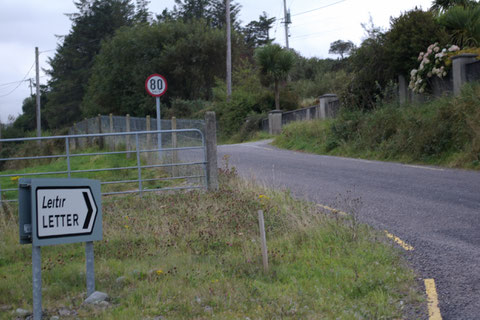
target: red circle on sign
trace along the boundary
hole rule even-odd
[[[167,90],[167,83],[166,78],[159,74],[152,74],[146,79],[145,86],[146,90],[150,95],[155,97],[159,97],[165,94]],[[162,83],[162,88],[158,88],[160,83]],[[151,80],[155,80],[152,83]]]

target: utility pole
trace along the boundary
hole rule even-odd
[[[41,119],[40,108],[41,104],[40,95],[40,89],[39,62],[39,52],[38,47],[35,47],[35,51],[36,71],[36,115],[37,133],[37,137],[41,137]],[[38,144],[40,144],[40,140],[38,140]]]
[[[286,0],[283,0],[284,4],[284,16],[285,34],[286,48],[289,49],[289,29],[288,25],[291,24],[290,14],[289,11],[287,12]]]
[[[32,97],[33,95],[33,78],[29,78],[29,84],[31,95]]]
[[[226,0],[226,29],[227,41],[226,64],[226,71],[227,93],[227,101],[230,101],[232,92],[232,78],[231,49],[231,25],[230,4],[230,0]]]

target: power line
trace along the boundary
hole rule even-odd
[[[27,73],[25,74],[24,78],[20,81],[16,87],[6,94],[2,95],[0,95],[0,98],[3,97],[7,96],[14,92],[26,79],[33,68],[35,64],[35,62],[34,62]]]
[[[292,16],[296,16],[301,15],[315,11],[323,9],[346,1],[348,0],[341,0],[336,2],[317,8],[302,12],[290,15]]]
[[[297,36],[296,37],[292,37],[292,39],[300,40],[303,39],[314,38],[322,36],[324,36],[325,33],[337,31],[346,29],[344,28],[337,28],[335,29],[327,30],[320,32],[303,35]]]

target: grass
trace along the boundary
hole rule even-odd
[[[309,203],[296,200],[287,192],[267,190],[238,179],[233,169],[225,168],[220,175],[220,189],[216,192],[193,191],[189,192],[151,194],[144,196],[105,197],[103,201],[104,239],[95,243],[96,290],[108,292],[111,304],[107,307],[88,307],[81,304],[85,298],[84,250],[81,244],[60,245],[42,248],[43,306],[49,316],[57,315],[61,308],[76,312],[78,317],[88,319],[146,319],[161,316],[170,319],[284,319],[397,319],[405,316],[405,305],[415,310],[424,300],[416,290],[415,275],[405,265],[398,250],[385,240],[384,235],[356,222],[354,215],[348,217],[330,216]],[[31,245],[18,245],[17,207],[5,205],[0,213],[0,306],[6,311],[0,314],[0,319],[10,319],[15,308],[31,309]],[[257,217],[258,209],[264,209],[269,255],[270,269],[268,273],[263,272]]]
[[[125,154],[110,154],[108,155],[98,155],[76,156],[71,156],[71,170],[103,169],[110,168],[135,167],[132,169],[124,169],[112,171],[105,171],[72,173],[71,178],[83,178],[96,179],[103,182],[108,181],[117,181],[134,180],[138,179],[138,175],[136,154],[132,154],[128,159]],[[67,171],[67,163],[66,158],[56,158],[54,159],[24,160],[17,160],[8,167],[1,171],[1,175],[14,175],[11,177],[0,177],[0,186],[4,189],[18,189],[18,180],[23,174],[34,173],[61,172]],[[165,180],[149,181],[143,182],[143,189],[154,189],[174,186],[178,186],[185,183],[185,179],[178,179],[174,180]],[[165,179],[171,176],[167,169],[157,168],[144,168],[142,171],[142,179]],[[110,184],[102,185],[102,192],[124,191],[138,189],[138,182],[130,182],[119,184]],[[38,176],[28,176],[34,178],[67,178],[67,173],[63,174],[49,174]],[[2,194],[3,199],[17,199],[17,191],[4,191]],[[96,148],[89,148],[76,152],[84,154],[97,153],[107,151]],[[147,159],[142,154],[141,165],[147,165]],[[177,171],[187,170],[179,165]],[[52,154],[61,154],[61,152],[54,153]],[[178,176],[180,172],[175,173]]]
[[[344,110],[337,119],[323,121],[319,120],[313,121],[292,123],[285,127],[281,135],[275,138],[274,144],[278,147],[315,153],[369,159],[444,166],[480,170],[480,106],[478,102],[480,98],[480,84],[465,86],[460,97],[448,97],[439,99],[420,105],[388,105],[382,106],[370,112],[348,111]]]

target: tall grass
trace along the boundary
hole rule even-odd
[[[381,106],[371,112],[349,111],[344,110],[337,119],[325,121],[317,121],[294,123],[285,127],[282,134],[274,140],[274,144],[280,147],[317,153],[386,160],[443,165],[454,167],[480,169],[480,84],[465,86],[460,96],[455,98],[443,98],[419,105],[387,105]]]
[[[110,294],[110,304],[107,308],[82,306],[85,295],[84,252],[81,244],[52,246],[42,248],[43,305],[47,315],[56,315],[62,307],[81,318],[92,319],[145,319],[162,316],[168,319],[299,319],[383,319],[403,318],[405,306],[416,308],[421,300],[414,283],[414,274],[405,267],[398,252],[385,242],[384,236],[348,218],[330,217],[311,204],[295,200],[287,193],[263,189],[236,178],[234,170],[227,168],[220,175],[220,189],[216,192],[195,191],[180,193],[151,194],[142,198],[136,196],[108,197],[103,200],[104,240],[95,244],[96,289]],[[16,208],[6,205],[0,213],[0,305],[4,306],[0,319],[11,319],[14,309],[21,307],[32,310],[30,245],[18,245],[18,230]],[[260,209],[264,210],[270,262],[269,273],[263,273],[256,212]]]

